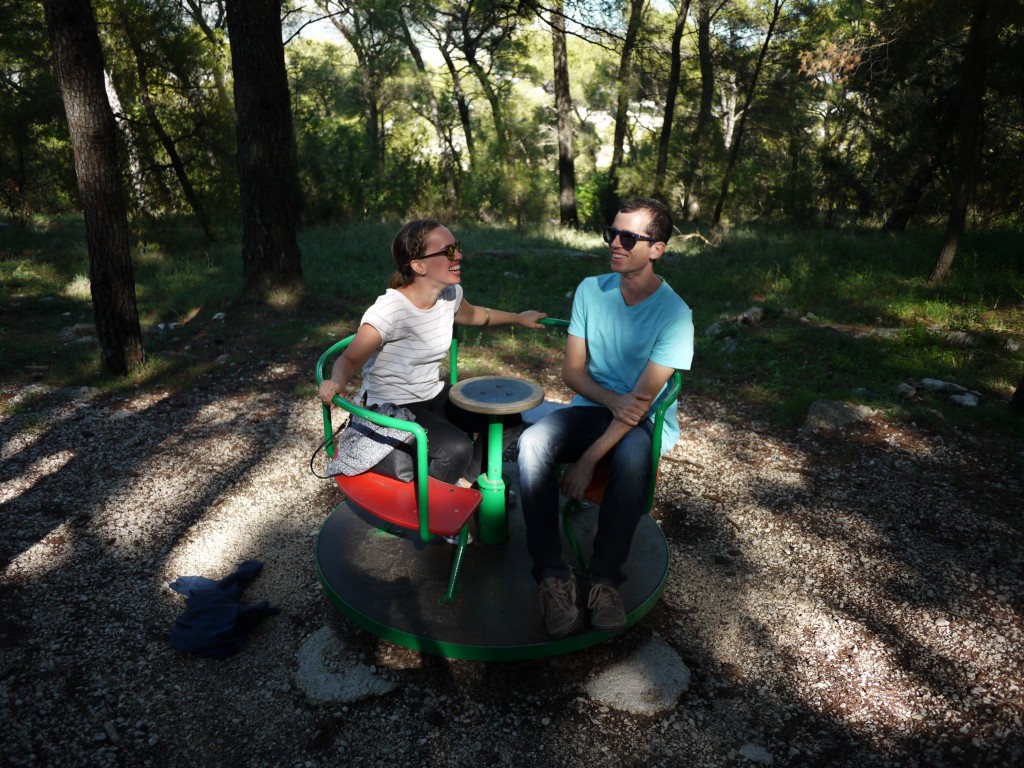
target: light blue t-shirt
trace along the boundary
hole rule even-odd
[[[587,372],[601,386],[620,394],[632,391],[649,360],[670,368],[689,370],[692,361],[694,334],[691,309],[665,281],[653,294],[638,304],[629,307],[623,299],[620,289],[620,276],[617,272],[584,279],[576,290],[568,333],[585,340],[587,345]],[[679,439],[677,406],[674,402],[665,413],[661,453],[671,449]],[[571,401],[571,405],[599,405],[578,394]],[[662,394],[651,405],[649,418],[652,418]]]

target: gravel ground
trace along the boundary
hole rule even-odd
[[[703,766],[761,765],[1019,766],[1024,758],[1024,651],[1022,534],[1024,446],[957,435],[944,438],[873,418],[828,438],[783,430],[725,400],[683,398],[683,440],[666,459],[654,512],[671,542],[672,567],[664,598],[640,625],[607,643],[569,656],[529,663],[495,664],[450,661],[391,646],[348,624],[328,602],[314,572],[313,543],[318,528],[339,499],[336,487],[309,474],[308,461],[321,427],[308,389],[298,395],[315,353],[305,350],[286,360],[236,366],[227,359],[190,392],[153,392],[117,400],[88,391],[5,385],[0,433],[0,600],[0,703],[3,765],[176,766]],[[262,622],[238,654],[222,662],[173,651],[167,638],[184,600],[166,585],[183,574],[221,578],[250,557],[264,562],[264,570],[243,595],[244,602],[268,601],[282,612]],[[654,715],[626,712],[588,695],[588,681],[651,639],[673,650],[691,672],[688,691]],[[332,670],[360,671],[371,695],[357,700],[315,701],[297,681],[304,644],[323,636],[325,626],[337,641]]]

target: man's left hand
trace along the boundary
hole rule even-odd
[[[567,468],[561,477],[560,486],[562,493],[568,498],[581,501],[592,479],[594,470],[594,463],[581,459]]]

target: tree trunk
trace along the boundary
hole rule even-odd
[[[500,100],[487,72],[476,57],[476,52],[471,49],[462,51],[470,70],[476,78],[490,106],[497,144],[498,160],[504,164],[508,162],[509,138],[508,131],[505,124],[504,111]]]
[[[1024,377],[1023,375],[1010,402],[1011,408],[1020,412],[1024,413]]]
[[[281,32],[280,3],[276,0],[227,0],[226,4],[234,82],[235,107],[237,120],[237,154],[243,223],[244,298],[263,300],[273,289],[293,289],[302,286],[301,258],[296,238],[298,211],[298,184],[295,170],[296,152]]]
[[[954,174],[950,207],[945,234],[936,262],[928,279],[928,284],[936,284],[944,280],[950,270],[966,227],[967,210],[973,190],[983,112],[988,52],[994,29],[989,0],[975,0],[963,67],[961,98],[957,100],[960,122],[958,133],[958,151]]]
[[[110,106],[115,117],[115,123],[121,127],[127,152],[132,191],[134,192],[134,208],[145,215],[151,213],[148,201],[142,162],[138,148],[138,141],[133,123],[125,113],[114,83],[108,71],[104,71],[105,88]]]
[[[680,0],[671,42],[670,71],[666,87],[666,98],[663,121],[659,137],[654,190],[655,197],[663,198],[668,155],[674,119],[676,99],[680,84],[681,74],[681,42],[690,5],[690,0]]]
[[[735,139],[736,130],[740,120],[741,111],[736,108],[739,96],[739,88],[735,73],[730,73],[719,83],[719,110],[721,117],[721,129],[723,148],[727,153],[732,149]]]
[[[699,218],[700,201],[703,196],[703,165],[705,150],[705,136],[711,123],[714,88],[714,79],[711,46],[711,23],[710,0],[700,0],[698,8],[697,22],[698,32],[698,57],[701,76],[701,92],[698,116],[690,141],[690,154],[689,163],[684,179],[684,194],[683,215],[688,222]]]
[[[768,28],[765,39],[759,54],[736,129],[736,133],[730,146],[728,162],[723,179],[720,194],[715,209],[711,225],[713,229],[719,224],[740,149],[746,122],[760,74],[777,23],[785,0],[775,0],[773,8],[773,15]]]
[[[148,76],[142,47],[131,32],[131,20],[120,6],[125,26],[130,46],[136,60],[140,99],[147,117],[154,132],[168,156],[173,170],[189,205],[208,242],[214,242],[216,237],[206,210],[189,178],[183,161],[172,138],[163,127],[150,94]]]
[[[471,116],[467,98],[462,87],[460,74],[451,55],[451,48],[446,44],[438,44],[447,68],[452,79],[453,94],[455,98],[458,113],[466,142],[466,150],[468,154],[471,172],[475,167],[476,161],[475,144],[471,121]]]
[[[382,129],[383,121],[380,108],[380,85],[382,77],[374,51],[368,49],[360,37],[360,24],[354,10],[348,10],[352,14],[351,27],[346,25],[342,17],[337,14],[332,15],[331,19],[335,27],[343,36],[349,44],[357,58],[360,87],[359,91],[365,112],[365,131],[368,155],[373,158],[376,171],[374,178],[379,181],[384,178],[386,167],[385,149]]]
[[[554,87],[557,118],[560,223],[564,226],[578,227],[578,218],[574,158],[572,112],[572,105],[567,54],[565,23],[562,0],[556,0],[551,15],[554,73]]]
[[[624,147],[629,105],[633,90],[632,85],[632,59],[639,33],[646,0],[629,0],[630,11],[616,80],[618,89],[611,163],[608,174],[608,188],[604,203],[604,211],[606,220],[610,221],[618,211],[620,202],[618,193],[619,181],[619,171],[624,161]]]
[[[90,264],[90,280],[94,313],[104,369],[116,375],[135,373],[145,362],[129,244],[127,216],[117,161],[115,121],[105,92],[103,55],[91,6],[89,0],[44,0],[44,9],[74,153],[75,167],[84,215]]]
[[[398,7],[398,14],[406,44],[415,63],[421,85],[427,95],[431,119],[441,151],[441,168],[445,183],[445,201],[448,206],[453,207],[457,201],[457,193],[454,170],[454,151],[441,119],[440,109],[419,48],[415,42],[409,28],[404,8]]]
[[[933,156],[928,158],[918,168],[904,190],[899,202],[895,204],[882,227],[883,231],[894,233],[900,233],[904,232],[917,208],[921,198],[932,179],[937,166],[937,157]]]

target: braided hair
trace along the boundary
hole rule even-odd
[[[396,269],[389,278],[388,287],[396,289],[410,285],[416,277],[409,263],[423,252],[425,241],[430,232],[443,225],[438,221],[433,219],[422,219],[412,221],[403,226],[395,236],[391,245],[392,255],[396,265]]]

